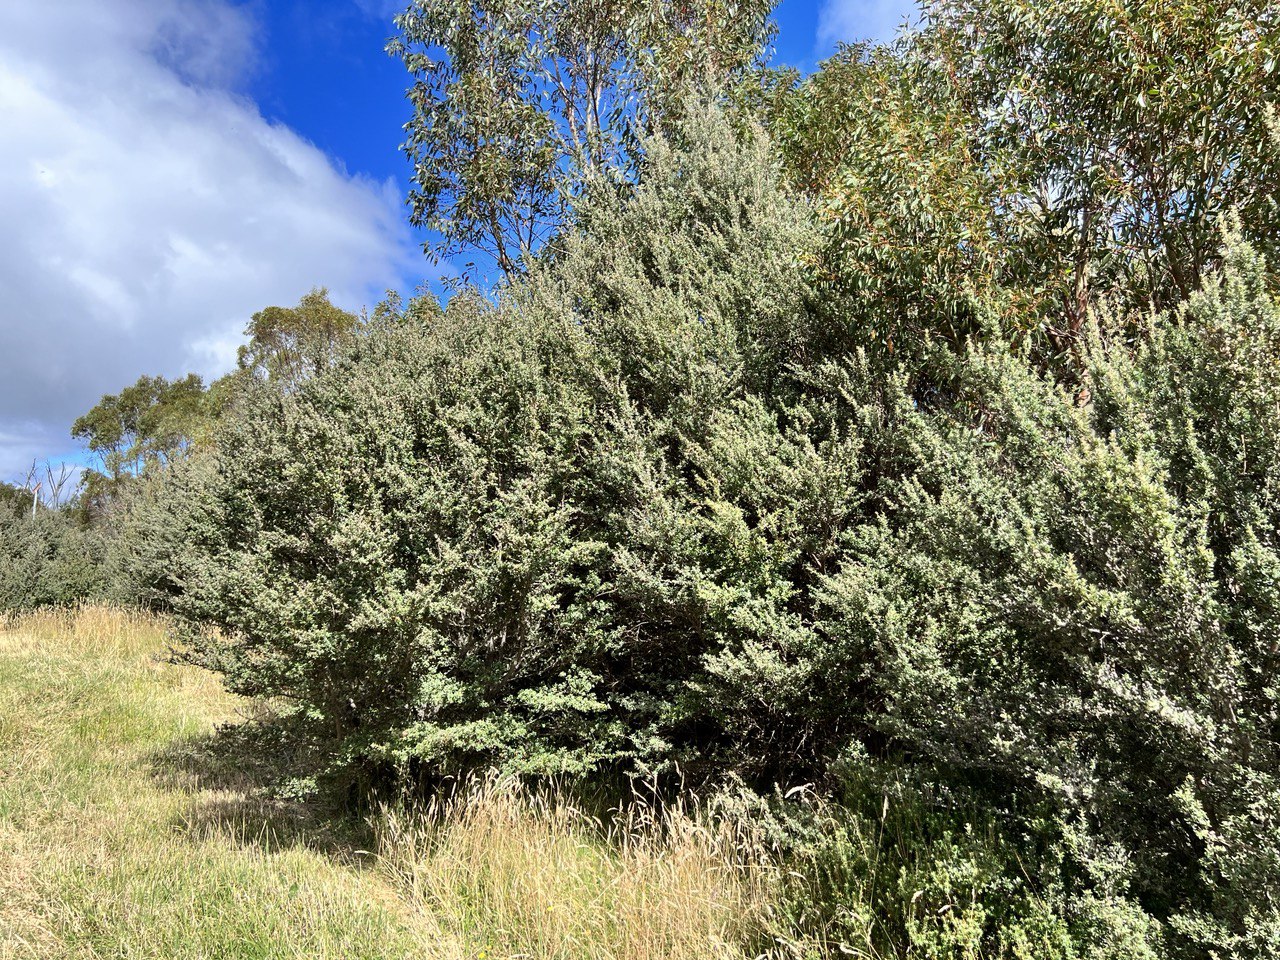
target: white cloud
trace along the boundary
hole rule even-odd
[[[904,21],[916,11],[916,4],[910,0],[826,0],[819,14],[817,45],[820,53],[824,55],[832,51],[837,43],[867,40],[889,41],[893,38]]]
[[[22,470],[39,439],[64,445],[69,423],[106,392],[114,392],[144,373],[213,375],[226,369],[248,316],[265,305],[292,303],[315,284],[328,285],[338,303],[359,308],[422,264],[403,220],[398,187],[353,176],[292,130],[264,119],[253,102],[235,91],[255,58],[255,25],[242,8],[221,0],[61,0],[41,3],[0,3],[0,372],[0,480]]]
[[[4,451],[6,469],[0,476],[0,480],[21,483],[34,465],[48,463],[69,463],[78,473],[79,467],[76,461],[82,458],[75,456],[74,443],[69,436],[57,436],[49,428],[38,423],[15,423],[0,429],[0,451]]]

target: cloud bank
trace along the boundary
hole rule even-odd
[[[222,0],[59,0],[52,2],[0,4],[0,384],[0,479],[12,479],[35,457],[69,449],[70,420],[144,373],[178,375],[191,370],[210,376],[228,369],[248,316],[269,303],[291,304],[314,285],[328,285],[336,301],[352,308],[371,302],[422,264],[401,212],[400,188],[352,175],[295,132],[265,119],[253,102],[236,91],[258,58],[255,24],[244,8]]]

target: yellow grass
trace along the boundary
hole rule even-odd
[[[419,958],[423,960],[495,960],[506,957],[642,960],[743,957],[761,933],[768,914],[768,871],[744,858],[742,839],[692,813],[632,808],[600,823],[553,794],[534,795],[502,780],[471,784],[417,812],[387,811],[374,819],[372,832],[329,822],[259,796],[248,777],[205,782],[199,771],[174,761],[222,723],[235,721],[250,705],[229,696],[208,673],[166,662],[165,622],[142,614],[103,606],[0,619],[0,960],[63,960],[67,958]]]
[[[741,945],[761,931],[768,903],[762,868],[744,863],[742,839],[724,826],[717,827],[677,808],[657,815],[637,804],[602,824],[553,791],[535,795],[510,781],[477,781],[411,815],[389,811],[376,821],[380,860],[414,900],[431,910],[448,929],[487,955],[553,958],[599,957],[603,960],[676,960],[742,956]]]
[[[202,790],[198,782],[174,774],[157,759],[167,747],[205,735],[219,722],[234,719],[239,705],[206,673],[165,663],[164,624],[141,615],[104,607],[8,619],[0,629],[0,959],[47,960],[84,957],[161,958],[321,957],[344,958],[455,956],[446,942],[434,953],[438,931],[377,872],[337,860],[302,840],[285,845],[266,842],[260,809],[244,789]]]

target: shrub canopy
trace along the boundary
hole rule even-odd
[[[768,139],[704,108],[646,147],[645,174],[632,194],[592,196],[561,252],[493,304],[472,295],[381,312],[328,369],[284,391],[262,383],[248,392],[208,453],[188,458],[133,512],[141,580],[188,624],[196,658],[223,671],[232,689],[283,703],[320,779],[361,784],[389,775],[422,781],[478,764],[543,775],[612,771],[754,785],[839,784],[853,771],[907,770],[939,797],[967,798],[1011,832],[1038,838],[1023,851],[1041,892],[1059,890],[1073,923],[1126,928],[1131,946],[1265,956],[1280,936],[1272,905],[1280,894],[1277,665],[1280,316],[1262,255],[1228,235],[1221,270],[1181,307],[1142,322],[1095,322],[1082,343],[1078,378],[1067,386],[999,336],[887,363],[847,344],[841,301],[820,297],[809,267],[825,242],[808,204],[786,189]]]

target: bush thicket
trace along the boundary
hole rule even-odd
[[[15,498],[0,501],[0,612],[27,610],[42,606],[71,604],[108,595],[108,586],[103,564],[106,551],[106,540],[102,532],[87,526],[73,508],[31,510],[30,499]]]
[[[188,627],[195,658],[222,671],[234,691],[278,699],[319,780],[359,784],[436,778],[475,765],[542,774],[680,775],[686,782],[819,786],[852,816],[895,783],[894,870],[866,888],[887,906],[858,934],[856,916],[824,920],[881,948],[925,949],[941,956],[1268,956],[1279,946],[1280,315],[1263,258],[1237,237],[1226,235],[1223,268],[1172,312],[1098,321],[1081,337],[1079,378],[1067,386],[1033,361],[1034,354],[993,335],[952,349],[893,355],[848,345],[843,299],[822,297],[809,266],[823,242],[809,206],[786,188],[769,141],[705,108],[646,146],[646,169],[634,192],[586,199],[575,231],[496,303],[459,295],[443,309],[422,301],[381,313],[333,366],[285,392],[264,385],[245,396],[208,452],[176,467],[165,494],[138,501],[131,563]],[[807,891],[811,905],[835,902],[869,869],[855,840],[876,812],[812,827],[798,854],[816,863],[826,891]],[[888,909],[913,883],[925,902]]]
[[[875,956],[1264,958],[1280,953],[1280,310],[1275,271],[1277,138],[1264,107],[1277,98],[1280,21],[1269,4],[1104,5],[1093,0],[948,0],[930,5],[924,30],[890,49],[848,49],[803,83],[779,74],[722,98],[690,98],[627,147],[628,167],[576,180],[561,204],[572,212],[495,294],[393,302],[324,336],[318,361],[238,381],[205,441],[140,483],[120,510],[108,557],[120,590],[176,615],[191,659],[220,671],[235,692],[272,699],[310,786],[428,788],[449,774],[489,766],[522,776],[643,777],[658,785],[721,787],[799,863],[788,903],[794,927]],[[443,121],[466,104],[429,105]]]

